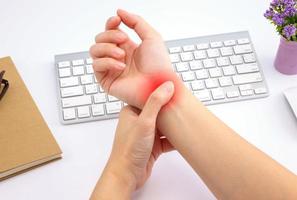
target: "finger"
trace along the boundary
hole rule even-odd
[[[120,62],[112,58],[98,58],[100,59],[95,59],[93,62],[93,67],[94,71],[99,72],[105,72],[112,69],[123,70],[125,67],[126,66],[125,63]]]
[[[169,102],[169,101],[173,95],[174,91],[174,85],[172,82],[168,81],[159,86],[152,94],[151,94],[146,103],[144,106],[139,119],[145,121],[149,121],[153,123],[155,123],[157,116],[160,110],[165,104]]]
[[[114,16],[110,18],[109,18],[106,23],[105,28],[107,30],[117,29],[121,22],[121,20],[119,16]]]
[[[98,43],[111,43],[120,44],[126,41],[128,38],[127,34],[119,30],[107,30],[107,31],[100,33],[95,37],[95,42]]]
[[[175,149],[171,143],[169,142],[167,138],[160,138],[161,145],[162,151],[162,153],[170,152],[171,151],[175,150]]]
[[[93,57],[98,58],[107,57],[111,57],[116,59],[120,59],[124,57],[125,55],[125,51],[118,47],[112,44],[108,43],[99,43],[94,45],[90,48],[90,52],[92,56]]]
[[[119,9],[117,12],[117,13],[120,18],[122,22],[130,28],[135,30],[135,31],[142,40],[146,39],[155,38],[159,38],[160,36],[146,21],[139,16],[135,15],[123,10]]]

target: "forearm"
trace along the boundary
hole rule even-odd
[[[134,182],[132,177],[131,176],[128,172],[124,170],[123,164],[109,161],[100,178],[97,183],[95,188],[90,198],[92,200],[116,200],[120,199],[127,200],[131,199],[131,196],[135,189],[135,182]]]
[[[177,101],[162,111],[159,116],[158,121],[158,128],[169,140],[172,144],[190,164],[216,196],[220,199],[297,199],[297,187],[296,176],[291,173],[243,139],[231,129],[207,110],[192,94],[185,89],[180,93]]]

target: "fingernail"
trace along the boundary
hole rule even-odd
[[[174,86],[173,82],[169,81],[165,82],[162,86],[162,89],[168,93],[170,93],[171,94],[174,90]]]

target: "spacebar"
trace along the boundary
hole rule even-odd
[[[62,107],[64,108],[71,107],[75,106],[88,105],[92,103],[91,98],[91,96],[78,96],[80,97],[76,97],[66,98],[62,99]]]

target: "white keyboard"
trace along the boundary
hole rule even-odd
[[[174,70],[183,81],[187,88],[191,90],[195,96],[199,99],[206,105],[230,102],[264,97],[268,96],[268,89],[252,43],[248,31],[240,32],[176,40],[166,42]],[[92,68],[92,59],[90,59],[88,52],[80,52],[78,53],[64,54],[55,56],[55,63],[57,71],[57,75],[60,107],[60,119],[63,124],[68,124],[107,119],[116,118],[123,106],[123,102],[112,96],[106,94],[98,84]]]

